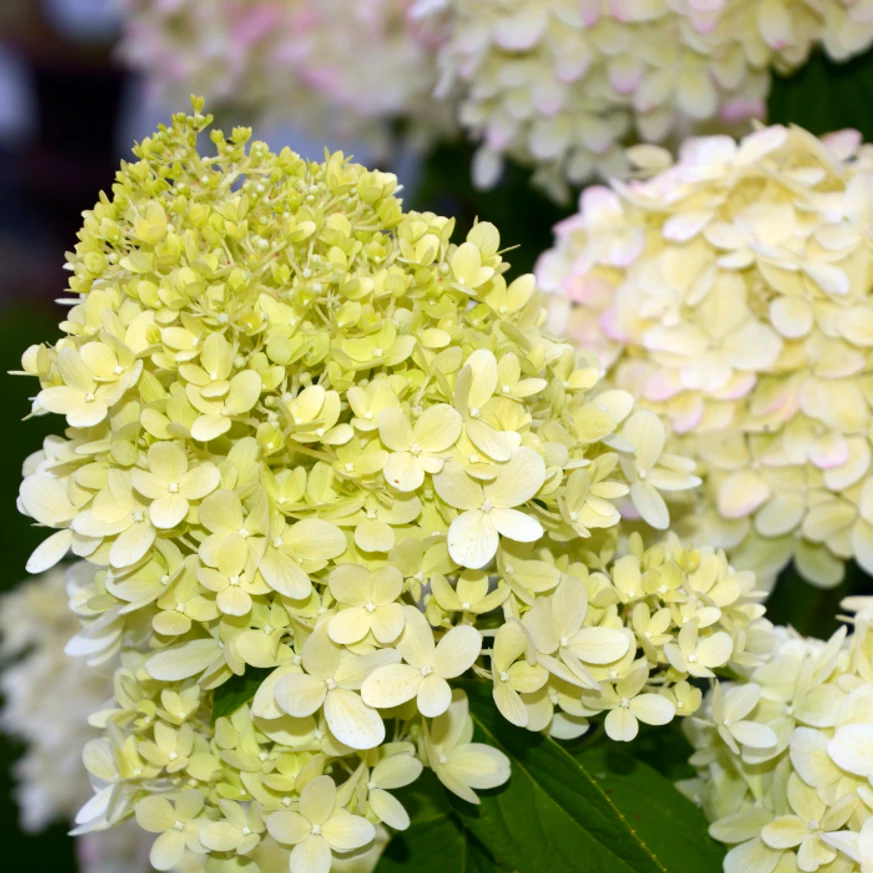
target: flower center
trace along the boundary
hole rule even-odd
[[[426,677],[430,676],[433,672],[433,668],[429,665],[426,665],[420,668],[420,672],[422,676]]]
[[[173,824],[173,828],[179,831],[181,831],[184,829],[184,825],[182,821],[176,820]]]
[[[321,834],[321,829],[320,825],[316,824],[313,824],[311,828],[311,832],[312,834],[317,836]]]
[[[368,613],[373,613],[376,607],[374,603],[372,601],[368,601],[364,606],[364,607]]]
[[[177,494],[179,491],[179,483],[171,483],[168,485],[168,489],[171,494]]]
[[[472,407],[469,411],[470,416],[473,418],[478,418],[480,415],[480,409],[477,407]]]
[[[485,513],[489,513],[493,509],[493,505],[490,501],[486,500],[482,506],[482,511]]]
[[[92,392],[87,392],[84,396],[85,401],[89,403],[95,401],[96,398],[94,393]]]
[[[510,678],[510,674],[506,671],[501,671],[499,675],[500,682],[508,682]]]
[[[240,575],[234,575],[228,578],[229,583],[231,586],[235,586],[239,585],[240,581]]]
[[[566,636],[562,636],[560,639],[560,646],[563,647],[567,647],[569,644],[569,638]]]
[[[417,443],[414,443],[410,449],[411,454],[417,456],[421,454],[422,450],[421,446]]]
[[[334,690],[337,686],[337,682],[332,678],[326,679],[326,685],[328,690]]]

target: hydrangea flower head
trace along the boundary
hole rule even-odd
[[[421,5],[449,12],[449,35],[439,54],[440,95],[459,94],[461,123],[482,143],[473,171],[477,182],[487,187],[497,180],[504,155],[536,167],[539,180],[560,193],[566,181],[577,185],[595,174],[610,176],[627,172],[622,146],[635,139],[651,142],[718,125],[730,129],[763,115],[772,68],[784,73],[800,66],[818,43],[835,59],[842,60],[864,49],[873,38],[873,3],[850,0],[718,0],[704,3],[685,0],[445,0]]]
[[[327,873],[334,860],[371,852],[384,825],[403,830],[410,818],[393,793],[429,767],[448,788],[471,802],[510,774],[504,753],[474,741],[469,701],[454,680],[471,672],[493,690],[494,705],[514,725],[567,738],[585,733],[589,718],[606,713],[609,736],[627,742],[642,723],[660,724],[695,710],[701,699],[687,679],[756,663],[767,631],[752,574],[733,572],[722,552],[684,549],[674,537],[648,547],[636,533],[616,559],[623,501],[659,532],[670,524],[661,490],[687,490],[699,483],[688,460],[664,451],[664,427],[622,390],[601,390],[593,360],[545,331],[546,311],[530,274],[508,281],[495,226],[479,222],[461,243],[451,243],[453,221],[430,213],[403,212],[395,176],[359,167],[336,152],[318,164],[250,140],[249,129],[211,133],[212,151],[197,149],[210,120],[196,108],[142,143],[86,219],[70,263],[72,299],[60,341],[25,352],[24,370],[40,379],[33,414],[57,413],[67,426],[26,462],[19,507],[51,533],[30,559],[31,570],[44,570],[71,551],[70,604],[82,624],[66,650],[98,666],[121,656],[111,703],[92,718],[105,734],[87,745],[84,757],[96,793],[77,815],[78,832],[104,829],[131,815],[154,837],[152,864],[164,870],[194,856],[284,854],[293,873]]]
[[[668,422],[673,432],[667,447],[698,460],[707,490],[698,535],[705,541],[730,549],[734,563],[770,578],[794,557],[800,572],[817,585],[837,584],[846,560],[854,558],[869,572],[873,570],[873,534],[869,380],[873,299],[870,294],[869,217],[873,151],[851,130],[820,140],[797,128],[764,127],[738,142],[724,136],[687,140],[676,163],[645,181],[586,189],[577,214],[557,227],[557,245],[541,259],[538,272],[542,285],[556,295],[554,318],[588,347],[598,347],[616,385],[632,392]],[[647,148],[643,161],[660,157]]]
[[[698,770],[698,777],[680,786],[702,805],[712,821],[710,835],[731,847],[724,864],[725,871],[748,870],[752,873],[789,870],[861,873],[869,868],[873,818],[873,768],[870,761],[873,726],[868,705],[873,688],[870,666],[871,598],[855,597],[842,605],[857,613],[853,636],[842,627],[828,642],[801,637],[789,629],[779,628],[771,657],[740,681],[715,685],[699,714],[685,723],[695,750],[691,760]]]
[[[388,147],[392,120],[407,120],[417,140],[428,139],[437,129],[451,130],[450,112],[430,99],[436,75],[435,51],[440,42],[442,25],[438,17],[424,22],[410,14],[412,0],[368,0],[352,3],[339,0],[139,0],[124,0],[120,54],[128,64],[144,73],[151,89],[171,101],[183,98],[194,88],[213,104],[241,115],[268,121],[289,120],[316,136],[327,133],[363,142],[376,151]]]

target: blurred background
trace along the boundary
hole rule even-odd
[[[24,421],[35,384],[28,379],[4,374],[19,367],[21,354],[31,344],[55,339],[60,310],[54,301],[65,294],[64,252],[74,247],[82,211],[93,205],[100,190],[109,190],[118,162],[129,155],[131,144],[183,106],[162,106],[135,75],[125,69],[118,56],[119,17],[114,0],[0,0],[0,371],[0,407],[4,419],[0,437],[0,550],[5,566],[0,591],[9,591],[24,577],[27,558],[41,537],[15,509],[22,462],[55,423],[49,417]],[[498,222],[505,245],[517,245],[509,257],[515,274],[530,271],[539,252],[551,245],[553,225],[570,211],[571,203],[555,204],[529,185],[529,172],[510,166],[497,187],[487,192],[473,190],[469,177],[473,148],[461,140],[444,141],[425,157],[407,146],[392,150],[389,157],[368,153],[368,144],[334,137],[327,145],[353,153],[360,161],[399,173],[407,206],[457,216],[461,234],[478,218]],[[837,68],[817,56],[792,80],[777,80],[768,106],[771,121],[796,120],[817,134],[852,124],[873,140],[873,64],[870,54]],[[50,869],[57,873],[75,870],[74,846],[66,824],[57,824],[38,834],[29,834],[20,826],[11,770],[24,747],[5,737],[0,742],[0,817],[5,863],[12,869]],[[792,622],[801,632],[810,630],[815,615],[833,615],[840,598],[859,585],[859,574],[851,567],[845,583],[833,591],[809,590],[809,598],[785,596],[786,586],[779,587],[770,605],[774,622]],[[324,146],[286,122],[255,133],[275,146],[288,145],[309,157],[320,157]],[[218,119],[225,128],[247,120],[226,114]]]

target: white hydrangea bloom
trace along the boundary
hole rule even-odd
[[[440,79],[438,94],[460,96],[460,121],[482,144],[473,167],[476,181],[487,188],[497,180],[504,154],[537,167],[540,180],[560,191],[564,182],[581,183],[595,173],[609,177],[627,170],[623,147],[629,140],[657,141],[715,124],[732,127],[763,116],[772,68],[784,73],[800,66],[818,43],[834,58],[844,59],[866,48],[873,37],[873,4],[868,0],[718,0],[704,3],[691,0],[444,0],[418,3],[423,15],[433,10],[450,18],[449,36],[439,55]]]
[[[790,630],[780,629],[770,658],[739,682],[716,685],[707,697],[701,712],[686,723],[695,751],[690,761],[698,768],[698,778],[680,786],[703,805],[711,820],[711,836],[731,846],[724,864],[725,873],[742,870],[751,873],[794,871],[834,873],[866,873],[873,858],[873,708],[873,674],[870,656],[873,628],[873,598],[852,598],[842,606],[858,610],[851,637],[842,628],[827,642],[803,638]]]
[[[120,54],[130,66],[145,73],[150,89],[171,100],[186,99],[193,89],[215,104],[268,121],[287,119],[318,136],[326,135],[364,142],[378,153],[390,145],[392,121],[407,120],[418,143],[430,138],[435,131],[451,131],[450,109],[430,98],[436,78],[435,51],[441,40],[441,21],[424,22],[410,15],[411,0],[366,0],[349,4],[346,0],[177,0],[123,0]]]

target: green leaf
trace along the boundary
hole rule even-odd
[[[707,836],[707,825],[701,812],[653,769],[620,750],[593,748],[574,755],[550,738],[513,727],[499,716],[486,692],[470,689],[471,708],[479,740],[501,749],[512,761],[512,775],[505,787],[483,794],[479,808],[452,797],[452,802],[463,823],[500,862],[520,873],[721,873],[723,850]]]
[[[395,793],[410,815],[411,825],[406,831],[395,833],[381,857],[373,873],[497,873],[498,867],[491,856],[476,838],[464,827],[447,802],[442,787],[430,771],[426,771],[410,788]]]
[[[214,690],[213,695],[212,724],[214,725],[218,718],[232,715],[238,708],[252,699],[262,683],[272,672],[272,668],[260,668],[248,667],[242,676],[233,675],[230,679]]]
[[[647,765],[671,783],[681,780],[694,778],[696,770],[688,761],[694,750],[683,731],[684,719],[675,719],[666,726],[648,726],[640,723],[640,732],[633,741],[629,750],[635,759]],[[615,750],[617,745],[602,731],[598,745]],[[591,745],[590,741],[584,746],[585,750]]]
[[[441,815],[433,819],[413,822],[407,830],[393,836],[375,868],[375,873],[450,873],[492,873],[498,869],[494,862],[481,845],[469,832],[462,828],[456,817]]]
[[[774,76],[768,103],[768,118],[770,123],[796,124],[819,136],[823,134],[848,127],[858,129],[866,141],[873,141],[873,104],[869,99],[873,89],[873,52],[869,51],[846,63],[835,63],[818,51],[791,77]]]

